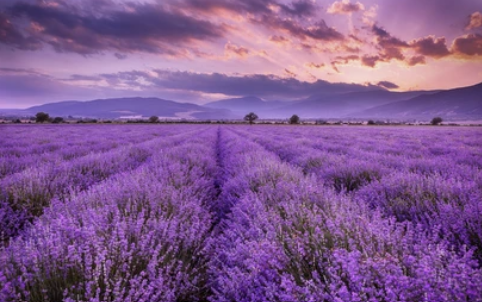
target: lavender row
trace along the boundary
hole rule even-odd
[[[396,217],[398,221],[410,221],[422,225],[424,229],[448,240],[459,250],[467,246],[475,249],[475,256],[482,264],[482,174],[480,168],[457,163],[446,158],[424,157],[417,159],[417,163],[432,160],[439,172],[424,169],[412,170],[409,163],[414,160],[404,158],[403,154],[398,156],[398,160],[389,160],[382,154],[375,153],[367,156],[360,152],[352,156],[336,154],[299,144],[296,138],[267,137],[242,131],[243,134],[253,139],[288,162],[303,168],[304,173],[312,173],[327,185],[332,186],[338,190],[357,191],[353,195],[354,199],[382,209],[386,215]],[[352,149],[357,150],[366,143],[352,139]],[[323,141],[315,141],[311,144],[323,145]],[[403,131],[399,136],[404,137]],[[412,151],[400,150],[409,153]]]
[[[455,173],[462,177],[466,176],[466,169],[482,169],[482,155],[479,150],[482,149],[482,131],[470,128],[462,129],[418,129],[402,128],[376,129],[363,127],[353,128],[308,127],[301,129],[289,131],[282,128],[274,128],[260,127],[248,131],[252,133],[257,133],[259,137],[268,138],[272,141],[284,144],[284,148],[297,146],[311,148],[340,159],[340,161],[353,160],[367,161],[373,164],[378,163],[386,168],[425,174],[435,173],[449,176]],[[247,131],[246,128],[240,130]],[[462,170],[458,174],[458,169]]]
[[[95,149],[98,142],[118,142],[122,140],[132,141],[133,143],[140,142],[149,136],[160,131],[154,127],[141,129],[130,126],[122,127],[108,126],[110,125],[98,126],[87,125],[83,126],[67,125],[39,125],[33,126],[17,125],[1,126],[2,135],[0,138],[0,157],[11,155],[19,157],[24,155],[39,154],[59,151],[66,146],[83,144],[92,145]]]
[[[207,209],[217,193],[212,175],[216,175],[215,129],[209,129],[203,133],[193,134],[188,142],[160,150],[134,171],[122,173],[79,194],[66,201],[55,200],[31,229],[0,252],[0,301],[197,301],[206,295],[206,269],[205,242],[211,226],[211,215]]]
[[[18,127],[5,127],[7,131],[0,147],[0,178],[21,171],[30,166],[34,166],[44,163],[72,159],[96,152],[104,152],[122,145],[140,143],[144,141],[158,137],[172,135],[176,133],[176,127],[167,128],[159,127],[121,127],[103,126],[99,127],[85,126],[79,127],[58,125],[53,127],[46,126],[37,128]],[[42,130],[41,134],[38,130]]]
[[[50,162],[38,167],[29,168],[19,173],[14,174],[0,181],[0,240],[5,241],[14,236],[36,217],[40,216],[53,198],[65,199],[73,193],[85,190],[89,187],[118,173],[133,170],[143,163],[158,149],[176,146],[192,136],[191,131],[168,138],[158,138],[134,145],[128,145],[102,153],[94,153],[70,161]]]
[[[424,231],[409,223],[398,223],[391,219],[385,219],[379,211],[371,209],[366,204],[354,202],[347,197],[321,185],[316,179],[304,176],[301,169],[281,162],[275,154],[266,151],[262,147],[224,129],[220,143],[224,173],[222,191],[220,195],[218,208],[225,218],[221,221],[219,235],[212,237],[210,245],[212,255],[210,263],[210,275],[213,280],[211,301],[481,301],[482,291],[479,285],[482,281],[482,273],[473,259],[470,251],[453,252],[447,243],[431,238]]]

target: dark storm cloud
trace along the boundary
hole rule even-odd
[[[424,37],[407,42],[393,36],[384,29],[374,24],[371,29],[377,40],[377,44],[380,51],[377,58],[374,56],[368,56],[364,61],[362,58],[362,63],[367,66],[374,67],[378,61],[387,62],[393,59],[403,61],[409,66],[413,66],[426,63],[426,57],[439,59],[455,55],[462,55],[466,57],[482,55],[482,36],[478,34],[471,34],[455,38],[451,50],[447,45],[446,37],[440,37],[430,36]],[[410,50],[414,51],[416,55],[408,58],[401,52],[405,50]]]
[[[391,89],[396,89],[400,87],[394,83],[387,81],[379,81],[377,84],[377,86],[384,88]]]
[[[325,41],[344,40],[344,35],[327,25],[323,19],[312,24],[307,24],[298,19],[313,16],[317,13],[318,8],[312,1],[304,0],[294,1],[288,4],[285,4],[279,1],[273,0],[262,1],[256,0],[187,0],[185,9],[193,10],[198,10],[212,13],[217,9],[222,9],[230,11],[235,14],[247,14],[249,19],[252,23],[266,28],[272,31],[280,31],[302,40],[310,38],[316,40]],[[279,13],[273,10],[273,7],[278,8]]]
[[[41,75],[47,77],[49,76],[40,73],[32,69],[20,68],[13,68],[1,67],[0,70],[0,74],[24,74],[37,75]]]
[[[41,48],[41,43],[36,38],[32,37],[28,37],[24,36],[21,32],[11,21],[4,13],[0,12],[0,43],[8,45],[12,47],[17,48],[23,50],[35,50]]]
[[[222,9],[238,13],[270,13],[269,5],[275,1],[243,0],[238,1],[234,0],[187,0],[183,3],[186,9],[193,9],[201,11],[211,12],[218,9]]]
[[[109,81],[126,81],[134,85],[138,82],[135,81],[140,78],[148,82],[153,86],[164,89],[186,91],[192,91],[206,93],[219,93],[232,96],[254,95],[266,98],[286,97],[299,98],[322,92],[329,93],[373,90],[375,88],[356,84],[336,83],[330,83],[325,81],[319,80],[313,83],[301,81],[293,78],[285,78],[272,75],[255,74],[249,75],[230,75],[219,73],[208,74],[200,73],[160,70],[154,70],[155,74],[138,71],[126,72],[113,74],[101,75]]]
[[[379,49],[380,49],[379,58],[380,61],[384,61],[386,62],[394,59],[401,61],[405,60],[405,56],[403,55],[402,50],[409,47],[408,43],[400,39],[393,36],[384,29],[374,24],[371,29],[372,32],[376,37]],[[366,59],[363,63],[364,65],[372,67],[377,63],[372,59]]]
[[[438,38],[432,36],[422,38],[411,42],[410,45],[415,49],[418,54],[430,57],[437,58],[441,58],[450,55],[450,51],[448,49],[446,44],[446,40],[444,37]]]
[[[99,53],[105,50],[113,50],[121,52],[130,52],[137,51],[175,55],[183,54],[175,47],[187,44],[192,41],[212,40],[223,36],[223,29],[219,26],[204,20],[200,20],[160,5],[148,4],[130,4],[127,10],[106,10],[95,16],[65,5],[53,6],[47,6],[41,4],[17,3],[7,10],[14,17],[24,17],[42,29],[35,31],[28,31],[29,37],[23,37],[23,39],[30,39],[43,42],[52,45],[58,52],[73,52],[81,54]],[[14,41],[23,41],[18,29],[9,29],[9,24],[2,22],[0,26],[9,30],[7,37]],[[20,46],[20,42],[1,41],[1,42]]]
[[[262,19],[255,21],[260,24],[272,30],[282,31],[287,33],[296,38],[303,40],[310,38],[314,40],[323,41],[339,41],[344,39],[344,36],[339,32],[333,28],[327,26],[327,24],[322,20],[310,26],[304,26],[300,23],[292,19],[280,18],[276,16],[269,15],[265,15],[260,18]]]
[[[314,15],[316,11],[316,7],[310,0],[302,0],[294,1],[288,4],[281,3],[280,1],[272,0],[258,1],[260,0],[186,0],[183,6],[187,9],[192,9],[209,12],[219,9],[227,10],[237,14],[242,13],[247,13],[255,15],[269,14],[273,13],[270,7],[277,7],[283,13],[288,16],[297,17],[306,17]]]
[[[70,78],[64,80],[67,81],[98,81],[102,80],[102,77],[96,76],[83,75],[73,74],[75,75],[71,75]]]
[[[316,10],[316,8],[312,1],[306,0],[298,0],[300,1],[295,1],[290,4],[292,5],[284,5],[280,4],[281,9],[285,14],[301,17],[311,16],[315,14]]]
[[[164,70],[134,71],[107,74],[87,75],[74,74],[67,79],[57,79],[34,70],[24,69],[0,68],[0,105],[13,107],[63,100],[86,100],[98,98],[106,98],[130,95],[145,96],[157,96],[163,98],[194,103],[205,100],[207,94],[223,94],[227,96],[236,96],[255,95],[270,100],[291,98],[298,99],[320,93],[340,93],[386,89],[387,86],[364,85],[341,83],[331,83],[321,80],[314,82],[306,82],[290,77],[281,77],[273,75],[256,74],[246,75],[214,73],[210,74]],[[84,86],[78,86],[79,82],[88,81]],[[107,87],[104,83],[109,83]]]
[[[193,18],[193,12],[202,11],[213,14],[216,9],[228,10],[237,15],[245,14],[251,23],[268,29],[274,32],[281,32],[302,40],[311,39],[321,41],[343,40],[344,36],[321,19],[314,23],[307,23],[298,18],[313,16],[318,11],[313,1],[299,0],[288,3],[272,0],[265,1],[251,0],[208,0],[204,1],[196,0],[181,1],[161,4],[150,4],[128,3],[123,6],[115,5],[108,0],[103,0],[98,3],[94,1],[74,2],[57,0],[53,6],[42,2],[15,2],[6,8],[7,14],[0,15],[0,43],[6,44],[14,48],[35,50],[49,44],[58,52],[70,52],[85,55],[96,54],[112,50],[117,58],[124,59],[126,53],[139,52],[155,53],[181,57],[197,53],[193,44],[197,41],[206,41],[213,42],[227,34],[228,29],[222,24],[214,24],[206,15],[198,14]]]
[[[408,47],[408,43],[397,38],[393,36],[384,29],[376,25],[373,25],[371,29],[373,33],[377,38],[378,43],[381,47],[385,48],[392,47]]]

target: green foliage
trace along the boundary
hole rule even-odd
[[[61,117],[55,117],[52,121],[52,123],[56,124],[63,123],[64,123],[64,119]]]
[[[431,124],[434,125],[438,125],[442,123],[443,119],[440,117],[435,117],[431,120]]]
[[[38,112],[36,115],[36,122],[39,123],[43,123],[49,121],[50,117],[48,113],[42,112]]]
[[[249,124],[253,124],[256,119],[258,119],[258,117],[255,113],[251,112],[245,116],[244,119],[244,120],[249,122]]]
[[[159,121],[159,117],[157,116],[152,116],[149,118],[149,122],[152,123],[158,123]]]
[[[300,119],[298,115],[295,114],[291,116],[289,120],[289,123],[292,124],[298,124],[300,123]]]

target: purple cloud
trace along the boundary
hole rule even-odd
[[[36,50],[41,48],[41,44],[39,40],[34,37],[27,37],[18,30],[7,15],[1,12],[0,13],[0,43],[8,45],[11,47],[16,48],[23,50]]]
[[[409,47],[408,43],[397,38],[388,33],[386,30],[376,25],[373,25],[371,29],[371,30],[376,37],[378,42],[380,46],[384,48],[393,47]]]
[[[384,61],[378,56],[376,56],[364,55],[361,59],[362,64],[365,66],[372,67],[372,68],[376,66],[377,62],[382,61]]]
[[[50,44],[57,52],[72,52],[86,55],[109,50],[128,53],[137,51],[173,55],[182,55],[186,50],[182,47],[194,41],[213,40],[222,37],[224,33],[222,27],[205,20],[201,20],[170,9],[162,5],[150,4],[129,4],[128,8],[117,10],[106,9],[96,14],[87,14],[82,11],[65,5],[51,6],[40,4],[32,4],[19,2],[8,9],[12,17],[25,18],[40,28],[36,31],[26,30],[28,36],[22,38],[20,26],[14,27],[12,23],[5,25],[5,21],[0,23],[2,27],[7,27],[11,41],[1,41],[22,48],[20,42],[27,40],[38,41],[35,45],[38,50],[40,41],[46,44]]]
[[[250,51],[248,48],[240,46],[238,46],[229,42],[225,45],[225,53],[227,53],[229,55],[233,54],[234,55],[243,58],[247,57],[250,53]]]
[[[392,82],[386,81],[379,81],[377,84],[377,86],[388,89],[395,89],[399,88],[399,86]]]
[[[478,12],[475,12],[469,16],[469,21],[466,27],[465,28],[466,30],[470,30],[482,27],[482,13],[477,11]]]
[[[281,9],[285,14],[300,17],[306,17],[313,16],[316,12],[317,9],[313,2],[309,0],[300,0],[292,2],[290,5],[279,4]]]
[[[455,54],[467,56],[482,56],[482,35],[478,34],[469,34],[455,39],[452,46],[452,50]]]
[[[365,8],[363,4],[359,2],[354,3],[350,3],[350,0],[343,0],[341,1],[335,1],[329,8],[328,6],[327,12],[331,14],[352,14],[352,13],[364,10]]]
[[[322,20],[310,26],[303,26],[298,22],[292,19],[288,19],[282,18],[276,16],[268,15],[263,15],[260,20],[254,21],[272,30],[282,31],[286,33],[299,39],[304,40],[309,38],[314,40],[325,41],[339,41],[344,39],[344,36],[334,28],[328,27],[326,23]]]
[[[42,103],[66,100],[74,98],[83,98],[93,94],[93,90],[89,89],[65,84],[58,80],[48,75],[33,70],[12,68],[0,68],[0,107],[4,108],[40,104]]]
[[[421,55],[417,55],[408,59],[407,64],[410,66],[414,66],[419,64],[424,65],[422,64],[426,64],[425,57]]]
[[[441,58],[450,55],[450,51],[448,49],[446,45],[446,40],[444,37],[438,38],[432,36],[422,38],[411,42],[410,45],[415,49],[418,54],[430,57],[437,58]]]
[[[224,9],[238,14],[242,14],[246,13],[254,15],[270,14],[274,14],[271,8],[274,7],[278,8],[284,15],[291,17],[306,17],[313,16],[317,9],[313,2],[309,0],[302,0],[294,1],[288,4],[282,3],[281,1],[271,0],[261,1],[257,0],[187,0],[183,4],[185,9],[191,9],[209,12],[215,11],[217,9]]]
[[[162,70],[154,70],[150,72],[134,71],[99,75],[102,79],[106,81],[113,87],[125,87],[153,89],[158,89],[158,95],[162,95],[162,91],[186,91],[209,94],[223,94],[229,96],[235,96],[254,95],[268,99],[287,98],[302,98],[317,93],[324,92],[329,93],[363,91],[376,89],[376,87],[355,84],[335,83],[331,83],[321,80],[314,82],[307,82],[296,79],[292,77],[288,78],[271,75],[258,74],[244,75],[231,75],[220,73],[211,73],[213,74]],[[145,86],[141,83],[149,83]]]

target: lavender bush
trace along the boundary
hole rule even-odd
[[[0,139],[0,301],[341,301],[482,301],[482,153],[482,132],[477,128],[289,127],[258,126],[122,125],[3,126]]]

